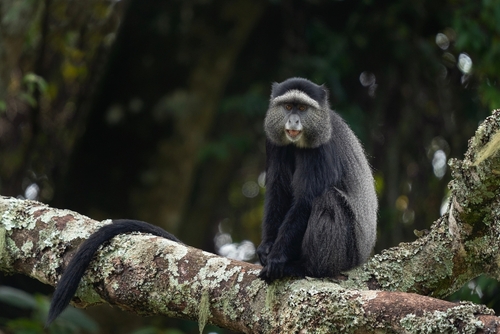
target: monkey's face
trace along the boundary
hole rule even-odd
[[[330,113],[328,109],[321,108],[318,102],[312,99],[303,92],[296,90],[292,90],[271,100],[270,106],[267,112],[264,126],[267,137],[275,144],[280,146],[292,144],[302,148],[312,148],[317,147],[327,142],[331,136]]]

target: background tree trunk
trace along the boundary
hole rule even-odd
[[[0,3],[0,102],[3,106],[0,111],[0,153],[2,160],[0,166],[1,192],[5,195],[17,196],[22,191],[35,184],[39,190],[37,198],[46,201],[53,199],[55,182],[65,174],[68,166],[68,160],[76,142],[84,131],[92,96],[118,27],[123,5],[118,2],[106,2],[95,0],[80,2],[70,2],[63,0],[25,1],[9,1]]]

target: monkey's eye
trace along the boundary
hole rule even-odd
[[[304,111],[308,108],[304,105],[299,105],[298,107],[299,111]]]
[[[290,104],[285,104],[285,109],[289,111],[293,109],[293,106]]]

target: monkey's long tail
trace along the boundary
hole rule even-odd
[[[78,287],[79,283],[99,246],[117,235],[126,233],[135,232],[149,233],[158,236],[160,236],[173,241],[180,242],[175,236],[167,232],[159,227],[145,222],[133,220],[113,220],[113,223],[102,227],[91,235],[87,240],[82,243],[65,270],[58,284],[53,296],[46,325],[47,326],[58,317],[61,312],[66,308]]]

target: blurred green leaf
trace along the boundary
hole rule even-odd
[[[37,305],[35,298],[31,295],[21,290],[10,287],[4,286],[0,286],[0,301],[7,304],[20,308],[25,309],[35,309]]]
[[[0,287],[0,301],[11,306],[34,311],[30,318],[19,318],[7,322],[8,328],[12,330],[16,333],[44,333],[44,325],[50,305],[50,301],[48,297],[39,294],[34,296],[21,290],[5,286]],[[70,306],[58,317],[50,327],[50,333],[74,333],[77,329],[82,329],[88,332],[97,332],[99,329],[97,323],[90,318],[82,311]]]
[[[35,107],[37,105],[37,101],[35,99],[31,94],[25,93],[20,93],[20,96],[18,96],[32,107]]]
[[[158,334],[159,332],[159,330],[155,327],[144,327],[132,332],[131,334]]]
[[[85,330],[91,332],[98,332],[99,327],[95,321],[90,318],[82,311],[69,305],[61,314],[56,321],[64,323],[69,323],[77,327]]]
[[[483,304],[491,308],[495,308],[496,304],[498,304],[498,289],[499,291],[498,283],[495,279],[488,277],[483,274],[464,285],[460,290],[449,296],[448,300],[455,301],[470,301],[477,304]]]
[[[245,114],[249,116],[263,116],[267,108],[268,101],[267,90],[264,94],[262,87],[254,87],[247,93],[242,95],[232,96],[224,99],[221,104],[221,112],[225,113],[229,113],[233,112]]]
[[[47,83],[44,78],[40,76],[33,73],[29,73],[24,76],[23,81],[28,87],[28,91],[32,93],[34,92],[34,88],[37,86],[39,90],[43,93],[46,92],[47,88]]]
[[[16,334],[33,334],[44,333],[44,328],[42,323],[29,319],[23,318],[20,318],[9,321],[7,324],[7,328]]]

